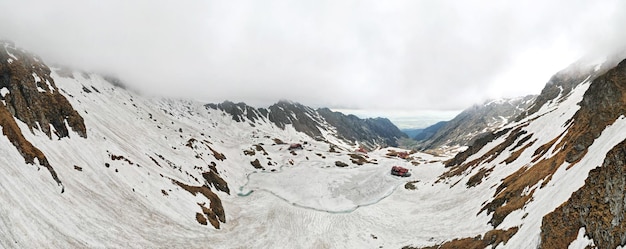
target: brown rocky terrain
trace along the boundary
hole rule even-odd
[[[623,221],[626,214],[624,201],[626,197],[626,140],[616,146],[607,154],[603,164],[590,172],[584,186],[574,193],[567,202],[563,204],[551,213],[545,216],[542,222],[541,248],[565,248],[576,238],[580,228],[585,228],[585,235],[593,240],[597,248],[613,248],[626,245],[626,225]]]
[[[207,218],[200,217],[199,218],[196,212],[196,218],[199,223],[205,225],[206,223],[206,218],[211,223],[214,228],[219,229],[220,227],[220,223],[226,223],[225,212],[221,200],[209,187],[205,185],[199,186],[191,186],[176,180],[172,180],[173,184],[177,185],[186,191],[195,196],[199,193],[208,199],[210,203],[208,209],[205,205],[205,203],[198,203],[202,211],[202,214]]]
[[[39,129],[51,137],[53,133],[60,138],[69,136],[68,127],[82,137],[87,137],[83,119],[59,91],[50,75],[50,70],[46,64],[36,56],[5,43],[4,49],[0,49],[0,89],[5,88],[10,92],[2,97],[6,107],[13,116],[28,125],[30,129]]]

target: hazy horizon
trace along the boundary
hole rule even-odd
[[[443,111],[429,110],[407,111],[379,110],[346,109],[332,109],[333,111],[337,111],[346,114],[346,115],[351,114],[361,118],[374,118],[381,117],[389,119],[390,121],[400,129],[422,129],[441,121],[448,121],[452,119],[457,115],[463,111],[461,110]]]

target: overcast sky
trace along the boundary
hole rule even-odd
[[[57,62],[81,69],[113,73],[130,85],[148,93],[192,98],[215,102],[226,100],[243,101],[258,106],[266,106],[280,99],[288,99],[312,106],[349,109],[442,110],[459,110],[489,98],[508,97],[539,93],[551,75],[586,53],[600,54],[617,49],[626,41],[626,4],[622,1],[593,1],[571,0],[541,1],[422,1],[418,0],[352,1],[323,0],[309,1],[284,0],[272,1],[244,0],[239,1],[181,0],[174,1],[152,0],[129,1],[125,0],[58,0],[54,1],[0,0],[0,36],[15,41],[17,45],[37,53],[49,62]]]

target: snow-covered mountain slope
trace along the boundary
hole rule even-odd
[[[477,140],[465,151],[452,158],[441,157],[394,148],[381,148],[366,153],[354,151],[364,142],[342,135],[331,119],[304,107],[273,119],[256,108],[208,106],[199,102],[145,97],[122,88],[110,78],[58,68],[50,69],[38,58],[5,43],[0,50],[0,124],[4,133],[0,138],[0,247],[11,248],[67,247],[190,248],[401,248],[584,248],[591,243],[598,248],[613,248],[624,245],[624,173],[626,131],[626,63],[590,69],[548,84],[545,88],[564,89],[557,94],[546,89],[520,118]],[[388,170],[395,165],[409,168],[413,176],[402,178],[390,175]],[[289,149],[291,143],[299,143],[303,148]],[[311,128],[308,132],[295,125]],[[306,120],[318,120],[310,126]]]
[[[427,136],[423,136],[416,138],[419,142],[417,147],[421,150],[428,150],[444,152],[449,150],[456,151],[460,148],[470,145],[474,140],[482,135],[492,132],[501,128],[521,114],[534,102],[536,96],[530,95],[524,97],[505,99],[491,100],[479,105],[474,105],[466,109],[454,118],[442,125],[438,123],[432,127],[426,128],[432,133]]]
[[[624,166],[624,143],[626,139],[626,87],[626,60],[607,72],[593,66],[581,80],[581,71],[564,81],[548,84],[546,88],[570,89],[550,98],[545,96],[546,90],[538,99],[544,103],[541,107],[489,136],[481,138],[465,151],[446,163],[449,170],[441,176],[441,182],[452,184],[452,188],[481,188],[483,193],[491,193],[490,197],[484,198],[477,216],[488,215],[493,230],[467,238],[460,237],[443,244],[440,248],[479,248],[498,245],[501,241],[508,248],[583,248],[592,243],[594,248],[615,248],[624,244],[624,192],[623,176],[619,174]],[[505,237],[503,231],[510,231]]]

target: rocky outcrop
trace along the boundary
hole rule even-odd
[[[0,126],[2,126],[3,135],[6,136],[13,145],[24,158],[26,163],[34,164],[36,159],[39,164],[47,169],[57,184],[61,185],[61,182],[56,172],[50,165],[47,159],[43,153],[36,147],[25,138],[21,130],[18,126],[13,117],[7,110],[4,105],[0,109]]]
[[[214,167],[210,167],[211,170],[207,172],[202,173],[203,178],[205,179],[208,186],[212,186],[216,188],[216,189],[225,193],[230,194],[230,190],[227,183],[219,174],[216,168]]]
[[[543,218],[541,233],[541,248],[565,248],[576,238],[580,228],[585,227],[585,235],[593,240],[597,248],[613,248],[626,245],[626,223],[623,219],[626,215],[625,203],[626,197],[626,139],[608,152],[602,166],[594,169],[590,172],[584,186],[572,194],[568,201]]]
[[[199,194],[203,196],[210,202],[208,208],[206,207],[206,203],[198,203],[202,211],[202,214],[196,213],[196,218],[199,223],[203,224],[202,218],[198,216],[206,216],[204,224],[206,224],[207,219],[215,229],[220,229],[220,224],[226,222],[226,218],[224,208],[222,204],[221,200],[208,186],[204,185],[198,186],[194,186],[188,185],[179,181],[172,179],[173,184],[177,185],[186,191],[195,196]]]
[[[626,114],[626,59],[606,73],[594,80],[585,94],[585,96],[580,104],[581,108],[573,119],[573,124],[570,133],[575,133],[575,139],[564,146],[574,147],[566,154],[566,161],[571,163],[578,161],[586,153],[587,149],[593,142],[599,136],[606,126],[612,123],[621,115]]]
[[[36,56],[15,47],[12,42],[0,42],[0,101],[0,124],[5,135],[29,164],[34,164],[35,160],[49,171],[55,181],[61,186],[61,181],[43,153],[25,138],[15,119],[16,118],[27,125],[31,132],[35,129],[42,131],[50,138],[54,134],[59,138],[70,137],[69,128],[85,139],[87,135],[83,119],[64,96],[60,94],[58,89],[50,75],[50,69]]]
[[[38,129],[44,132],[51,138],[53,133],[60,138],[70,136],[69,127],[81,137],[87,137],[86,130],[83,119],[64,96],[60,93],[50,75],[50,69],[36,56],[15,48],[9,43],[3,43],[4,49],[0,49],[0,90],[2,94],[1,98],[5,106],[11,114],[21,121],[27,124],[31,130]]]

